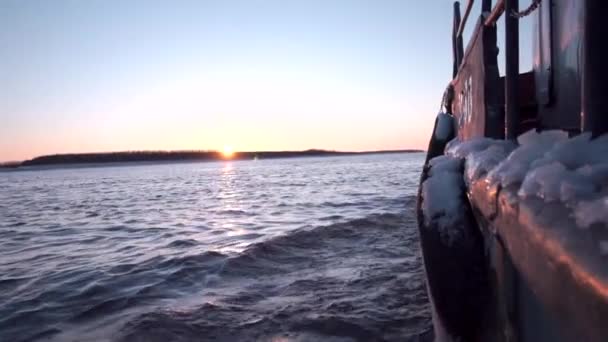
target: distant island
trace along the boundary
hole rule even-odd
[[[47,155],[36,157],[32,159],[21,162],[12,162],[0,164],[1,168],[14,168],[34,166],[67,165],[65,164],[93,164],[116,163],[141,162],[168,162],[191,161],[247,160],[304,157],[342,156],[372,154],[391,153],[408,153],[423,152],[425,151],[412,149],[400,150],[366,151],[368,152],[346,152],[315,149],[310,149],[303,151],[270,151],[248,152],[235,152],[228,156],[219,151],[136,151],[97,153],[59,154]]]

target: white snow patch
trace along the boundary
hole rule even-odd
[[[477,179],[485,175],[508,156],[511,151],[515,149],[515,145],[508,141],[496,141],[496,142],[480,152],[469,154],[469,158],[467,158],[466,163],[467,180],[472,181]]]
[[[502,162],[488,174],[490,183],[499,183],[504,187],[523,182],[530,168],[532,163],[541,158],[556,144],[567,139],[567,133],[562,131],[546,131],[538,133],[532,129],[518,137],[519,147],[512,152],[507,159]]]
[[[519,196],[524,198],[531,196],[535,196],[545,200],[547,202],[551,202],[560,200],[561,181],[566,177],[567,170],[563,165],[557,162],[553,162],[534,169],[527,174],[521,187],[518,193]]]
[[[603,163],[599,163],[594,165],[585,165],[577,169],[576,172],[581,175],[587,178],[591,182],[595,184],[603,184],[603,186],[608,186],[608,161]]]
[[[583,228],[588,228],[592,225],[598,223],[602,223],[608,226],[608,194],[604,194],[604,196],[600,198],[594,200],[586,201],[581,201],[576,207],[574,213],[576,220],[577,224]]]
[[[559,201],[567,207],[574,209],[574,216],[577,222],[581,227],[586,228],[595,223],[608,224],[608,196],[600,194],[608,187],[608,135],[593,139],[589,133],[582,134],[570,139],[564,139],[565,133],[561,135],[552,135],[541,142],[529,143],[530,148],[545,147],[545,153],[530,163],[528,172],[518,193],[520,197],[536,196],[543,199],[547,202]],[[539,136],[545,134],[540,132]]]
[[[534,168],[552,162],[556,161],[562,164],[569,169],[575,169],[587,165],[593,165],[608,161],[608,139],[603,137],[598,139],[591,140],[591,133],[585,133],[570,139],[558,142],[540,158],[531,165]]]
[[[464,212],[464,204],[462,201],[461,195],[464,190],[463,176],[460,170],[461,160],[443,156],[431,159],[430,163],[431,167],[428,178],[422,183],[422,192],[423,198],[422,209],[426,226],[432,226],[437,227],[442,240],[450,244],[462,234],[459,223],[462,219]]]
[[[429,161],[429,164],[431,168],[429,171],[429,176],[439,175],[446,172],[451,173],[461,173],[463,161],[460,159],[452,158],[444,155],[440,156],[434,158]]]
[[[520,146],[535,145],[544,145],[553,143],[556,141],[563,141],[568,139],[568,133],[564,131],[558,130],[546,130],[539,133],[536,130],[532,129],[518,136],[517,141]]]
[[[499,141],[493,139],[483,137],[485,138],[477,138],[462,142],[457,139],[454,139],[447,144],[445,152],[446,155],[456,158],[467,158],[471,154],[475,152],[479,152],[485,150],[490,146],[497,143]]]
[[[597,191],[596,185],[586,177],[575,172],[568,171],[566,177],[562,180],[560,190],[560,198],[563,203],[570,207],[576,204],[576,202],[582,199],[587,199],[593,196]]]
[[[585,228],[597,223],[608,225],[608,134],[591,140],[591,134],[581,134],[573,138],[568,138],[567,132],[554,130],[539,132],[532,130],[519,136],[517,140],[520,145],[516,148],[512,142],[485,138],[479,138],[461,142],[455,139],[446,146],[446,155],[453,158],[465,158],[465,180],[469,184],[482,179],[491,186],[501,185],[503,187],[519,185],[517,196],[521,198],[534,197],[540,198],[547,202],[560,202],[571,209],[578,225]]]

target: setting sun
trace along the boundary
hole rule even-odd
[[[233,157],[234,153],[234,151],[232,147],[230,146],[224,146],[223,150],[222,151],[222,156],[227,159],[229,159]]]

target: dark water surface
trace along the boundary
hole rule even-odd
[[[414,214],[415,193],[424,154],[391,154],[365,156],[84,168],[0,173],[0,341],[369,341],[405,341],[428,329],[430,322]]]

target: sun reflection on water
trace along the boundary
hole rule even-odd
[[[219,225],[224,232],[224,236],[229,237],[234,237],[247,234],[247,230],[238,224],[238,218],[234,217],[240,213],[244,213],[245,209],[241,203],[242,189],[238,189],[237,178],[237,172],[232,162],[227,162],[222,166],[219,186],[219,190],[217,196],[221,205],[220,214],[221,212]],[[231,248],[228,246],[223,246],[222,249]]]

